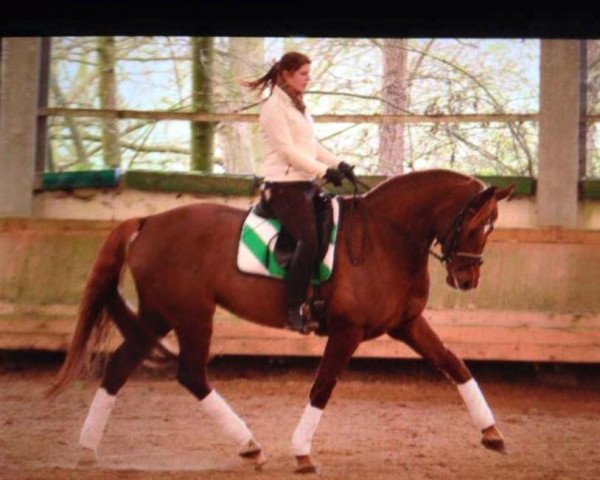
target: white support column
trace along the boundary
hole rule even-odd
[[[0,216],[32,216],[32,191],[34,183],[37,108],[38,96],[40,49],[40,38],[18,38],[4,37],[2,41],[2,75],[0,86]]]
[[[578,208],[578,145],[580,104],[579,77],[579,59],[580,55],[579,40],[541,40],[540,72],[540,111],[539,134],[539,173],[537,191],[538,225],[545,226],[576,227],[578,222],[577,214]]]

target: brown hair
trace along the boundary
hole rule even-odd
[[[261,94],[268,86],[272,91],[283,71],[287,71],[292,73],[296,71],[306,64],[310,64],[311,62],[310,58],[299,52],[292,51],[284,54],[269,70],[266,74],[256,80],[242,82],[245,86],[252,90],[257,90],[257,88]]]

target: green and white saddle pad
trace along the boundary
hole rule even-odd
[[[237,264],[239,270],[243,272],[277,278],[285,278],[287,274],[286,270],[278,263],[274,253],[277,237],[281,229],[281,225],[276,219],[267,219],[258,216],[251,210],[247,216],[243,225],[238,249]],[[319,276],[311,281],[316,284],[322,283],[329,279],[332,273],[339,219],[339,198],[333,198],[331,203],[333,211],[333,226],[327,251],[319,267]]]

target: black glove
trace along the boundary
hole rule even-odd
[[[339,170],[332,168],[328,168],[325,173],[323,177],[327,182],[331,183],[335,186],[341,186],[344,176]]]
[[[340,162],[337,168],[338,171],[354,185],[356,185],[357,179],[353,171],[354,167],[342,161],[343,162]]]

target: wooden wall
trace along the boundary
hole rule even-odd
[[[445,285],[443,268],[436,262],[429,265],[432,275],[431,298],[426,316],[449,347],[465,359],[585,362],[600,362],[600,231],[549,229],[499,229],[494,232],[487,248],[481,286],[473,292],[456,292]],[[5,219],[0,221],[0,311],[0,348],[65,350],[74,327],[80,294],[102,240],[115,223],[110,221]],[[321,355],[325,339],[313,336],[307,338],[290,332],[261,327],[242,321],[219,309],[217,315],[212,354],[303,355]],[[416,355],[402,344],[385,337],[362,344],[356,355],[370,357],[411,357]],[[135,294],[130,282],[126,281],[125,290],[129,298],[135,302]]]

